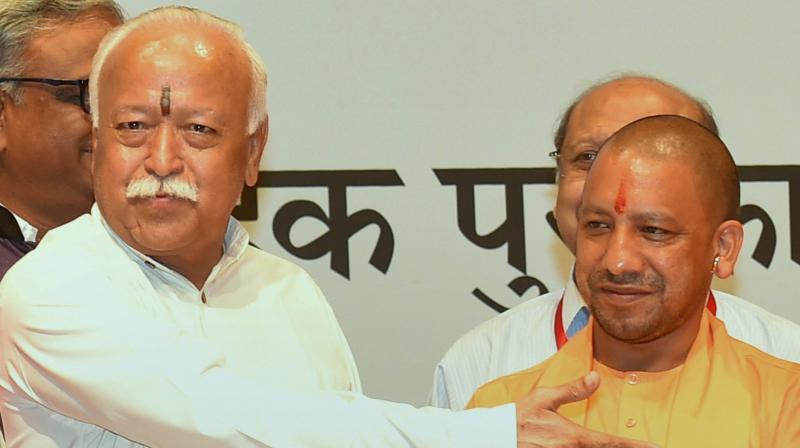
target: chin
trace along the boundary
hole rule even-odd
[[[131,234],[138,250],[148,255],[155,256],[174,253],[179,251],[189,246],[198,232],[196,230],[192,231],[187,231],[183,229],[177,229],[173,226],[161,225],[163,226],[149,226]]]
[[[601,311],[599,313],[593,312],[597,322],[604,332],[615,339],[622,341],[634,343],[639,343],[648,342],[658,337],[658,329],[660,322],[651,318],[655,314],[649,314],[642,318],[635,318],[620,316],[615,316],[614,313],[605,313]]]

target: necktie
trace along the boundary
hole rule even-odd
[[[589,318],[589,311],[585,306],[580,308],[580,309],[573,319],[566,331],[567,338],[571,338],[579,331],[587,325]]]

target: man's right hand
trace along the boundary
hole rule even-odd
[[[517,402],[517,432],[518,448],[592,448],[596,447],[615,448],[656,448],[653,444],[624,439],[589,430],[578,425],[559,415],[557,411],[561,405],[586,399],[596,390],[600,382],[599,374],[591,372],[585,376],[570,383],[553,388],[538,388]]]

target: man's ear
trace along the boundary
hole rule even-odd
[[[733,220],[723,221],[718,228],[715,235],[716,254],[719,258],[718,262],[712,262],[711,271],[722,279],[727,278],[733,275],[735,266],[743,243],[744,233],[743,226],[739,221]]]
[[[269,120],[267,116],[258,128],[248,138],[248,155],[247,166],[245,176],[245,182],[248,187],[253,187],[257,184],[261,158],[263,154],[268,137]]]

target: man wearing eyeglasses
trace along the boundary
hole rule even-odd
[[[103,36],[124,19],[120,7],[112,0],[5,0],[0,3],[0,279],[16,260],[29,251],[47,231],[89,211],[93,198],[89,165],[91,156],[90,139],[91,127],[88,112],[87,80],[93,56]]]

